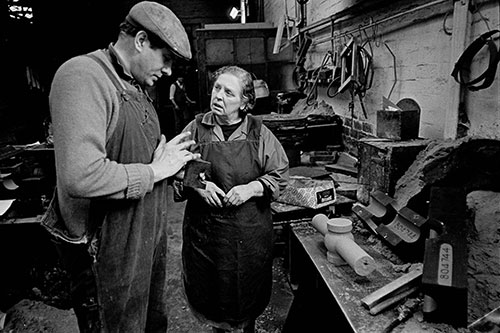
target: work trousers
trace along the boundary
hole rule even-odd
[[[97,333],[101,331],[101,324],[97,299],[97,291],[95,278],[92,269],[93,258],[88,251],[88,245],[84,244],[71,244],[57,239],[53,239],[56,248],[60,258],[62,267],[68,275],[70,283],[70,291],[72,300],[72,304],[78,323],[80,333]]]

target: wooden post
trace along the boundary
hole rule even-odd
[[[450,73],[452,72],[455,63],[465,49],[466,45],[469,41],[470,30],[469,29],[469,0],[458,0],[454,2],[452,40],[450,66]],[[454,80],[450,75],[449,80],[449,98],[446,112],[444,134],[444,139],[456,139],[457,137],[458,117],[460,108],[462,91],[463,87]]]

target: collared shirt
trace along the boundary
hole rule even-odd
[[[134,87],[140,92],[146,95],[149,101],[152,101],[148,93],[138,82],[132,75],[129,71],[124,64],[123,60],[118,53],[114,47],[112,43],[110,43],[107,48],[104,52],[108,57],[114,69],[120,78]]]
[[[118,53],[115,49],[112,43],[110,43],[106,52],[109,56],[114,69],[121,78],[133,84],[134,79],[131,73],[126,68],[122,59]]]
[[[266,126],[262,125],[260,134],[258,151],[259,157],[259,162],[263,171],[263,175],[258,178],[272,195],[272,199],[277,199],[282,191],[288,183],[289,175],[289,164],[287,156],[280,142]],[[215,118],[215,114],[212,111],[205,113],[202,119],[202,124],[212,127],[211,134],[211,140],[216,142],[246,140],[248,135],[248,120],[245,116],[239,127],[229,136],[228,140],[225,140],[222,129]],[[196,123],[194,119],[186,127],[183,131],[189,131],[195,134]]]

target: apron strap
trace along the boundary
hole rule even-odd
[[[248,120],[248,128],[249,132],[248,135],[247,140],[254,141],[258,141],[260,137],[262,123],[262,119],[260,118],[255,117],[251,115],[247,114],[246,116]]]
[[[194,138],[195,136],[197,142],[201,144],[202,143],[209,143],[211,140],[211,135],[210,131],[207,127],[202,124],[202,121],[204,114],[199,114],[195,117],[196,125],[196,129],[197,133],[194,133]]]

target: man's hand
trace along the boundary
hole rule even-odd
[[[264,191],[263,185],[258,181],[253,181],[249,183],[244,185],[238,185],[234,187],[228,192],[224,198],[223,203],[226,206],[238,206],[244,203],[253,197],[258,197],[263,195]]]
[[[183,140],[191,134],[190,132],[185,132],[176,136],[167,143],[164,135],[161,136],[161,140],[156,149],[153,156],[153,160],[150,166],[153,170],[155,182],[159,181],[176,174],[188,161],[199,158],[201,154],[194,154],[186,149],[195,144],[195,140],[191,140],[183,142]]]
[[[197,188],[195,190],[202,198],[206,203],[212,207],[219,207],[219,208],[223,207],[222,198],[224,198],[225,194],[223,190],[218,187],[215,183],[208,181],[206,181],[206,187],[205,189],[201,189]]]

